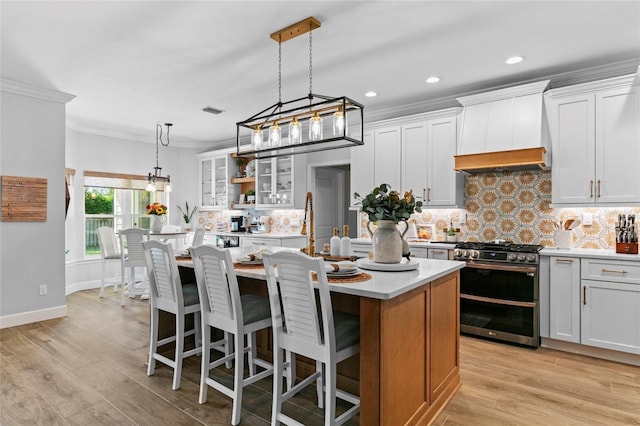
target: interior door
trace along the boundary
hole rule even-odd
[[[326,167],[316,168],[316,202],[314,203],[315,235],[316,251],[322,250],[324,244],[329,242],[332,235],[332,229],[337,226],[341,231],[342,223],[342,213],[344,209],[344,196],[343,189],[344,171],[334,168]]]

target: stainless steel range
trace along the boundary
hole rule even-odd
[[[461,270],[460,292],[461,296],[460,312],[461,332],[489,338],[537,347],[539,343],[539,252],[542,246],[505,243],[491,243],[469,242],[456,244],[453,254],[453,259],[466,261],[466,267]]]

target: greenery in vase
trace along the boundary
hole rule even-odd
[[[354,192],[354,196],[362,206],[361,211],[368,215],[369,221],[374,222],[381,220],[390,220],[397,224],[401,221],[409,219],[414,212],[421,212],[423,203],[417,200],[413,195],[412,190],[405,192],[402,198],[399,192],[391,189],[390,185],[384,183],[373,189],[368,195],[363,197]]]
[[[189,202],[185,202],[185,210],[182,209],[179,205],[177,206],[180,212],[181,213],[186,224],[190,223],[193,216],[197,211],[199,207],[195,206],[190,212],[190,209],[188,203]]]

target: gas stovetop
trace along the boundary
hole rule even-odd
[[[516,244],[509,242],[500,243],[486,242],[461,242],[456,244],[454,248],[458,249],[477,250],[503,251],[512,252],[538,253],[544,246],[538,245],[520,244]]]
[[[517,244],[506,242],[502,243],[476,242],[462,242],[456,244],[454,250],[454,259],[459,260],[510,263],[518,263],[539,264],[539,259],[538,253],[543,247],[539,245]]]

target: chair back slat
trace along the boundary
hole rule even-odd
[[[177,289],[182,288],[173,250],[170,244],[168,244],[153,240],[142,242],[145,252],[147,268],[150,272],[149,279],[152,291],[152,302],[154,302],[153,297],[157,298],[158,303],[173,305],[182,304],[182,291],[178,292]]]
[[[126,267],[146,267],[146,261],[142,242],[149,239],[149,229],[131,228],[119,232],[121,253],[124,253],[126,248],[127,252]]]
[[[238,315],[240,324],[242,319],[242,312],[240,308],[240,296],[236,277],[233,271],[233,264],[228,250],[219,249],[213,246],[206,245],[192,248],[191,253],[193,259],[197,282],[201,301],[205,301],[202,305],[202,313],[213,318],[218,318],[230,323],[235,322]]]
[[[267,276],[272,312],[277,307],[282,307],[283,318],[274,317],[274,328],[278,327],[282,334],[282,346],[286,348],[315,347],[319,350],[325,351],[335,347],[335,337],[333,331],[334,326],[332,308],[323,260],[319,258],[313,258],[301,253],[284,251],[264,256],[265,269]],[[317,299],[312,276],[315,272],[317,280],[319,297]],[[328,330],[323,337],[321,329]],[[321,316],[317,313],[320,307]],[[277,279],[275,274],[277,268]]]

